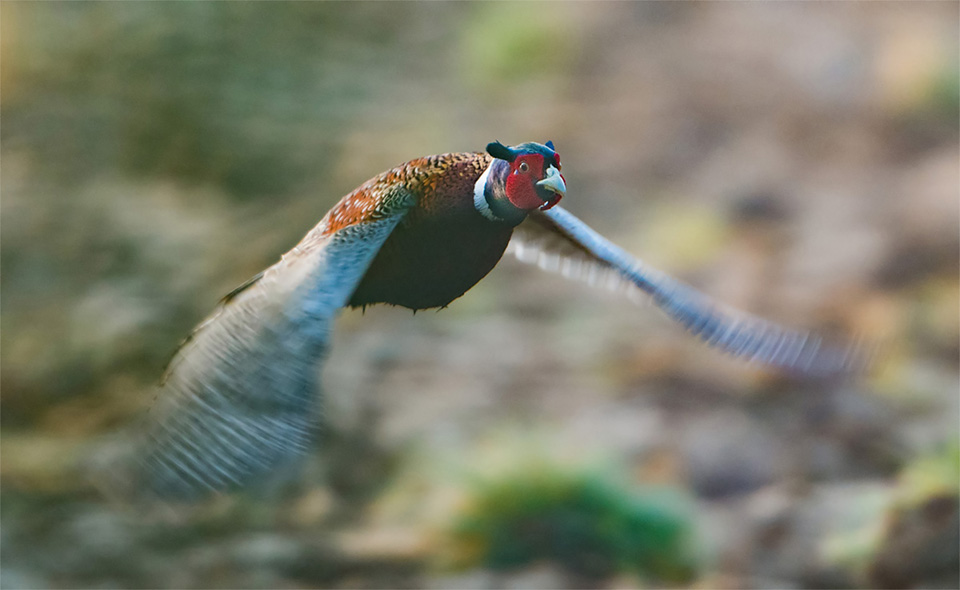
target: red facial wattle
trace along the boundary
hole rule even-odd
[[[537,208],[543,205],[544,201],[538,194],[536,188],[536,175],[543,169],[544,157],[539,154],[529,154],[517,158],[510,165],[510,171],[506,183],[506,195],[510,202],[519,209],[529,211]]]
[[[559,202],[563,195],[564,183],[559,173],[559,158],[555,157],[547,161],[544,155],[536,153],[521,155],[510,163],[510,170],[506,180],[506,196],[513,205],[519,209],[526,211],[531,211],[535,209],[546,210],[551,208]]]

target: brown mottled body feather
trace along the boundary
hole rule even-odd
[[[328,215],[328,232],[376,216],[380,193],[385,187],[403,184],[418,201],[385,242],[351,297],[349,304],[354,307],[377,303],[385,303],[417,309],[445,306],[464,293],[486,275],[501,258],[512,235],[512,226],[484,219],[475,209],[473,201],[474,185],[491,160],[489,155],[478,153],[459,153],[433,156],[412,161],[373,178],[338,203]]]

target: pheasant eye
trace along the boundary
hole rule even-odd
[[[519,166],[519,171],[525,173],[528,171],[529,167],[527,163],[525,162],[521,162]]]

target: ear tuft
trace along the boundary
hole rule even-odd
[[[512,150],[498,141],[487,144],[486,149],[487,153],[496,158],[504,160],[508,162],[513,162],[517,155]]]
[[[544,145],[552,150],[556,151],[553,143],[552,140],[548,140]]]

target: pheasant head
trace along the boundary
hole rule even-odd
[[[565,193],[566,187],[561,171],[560,159],[550,140],[545,144],[530,142],[511,147],[495,142],[488,144],[486,150],[493,158],[489,166],[476,183],[474,193],[474,207],[488,219],[515,225],[521,222],[531,210],[548,210],[558,203]]]

